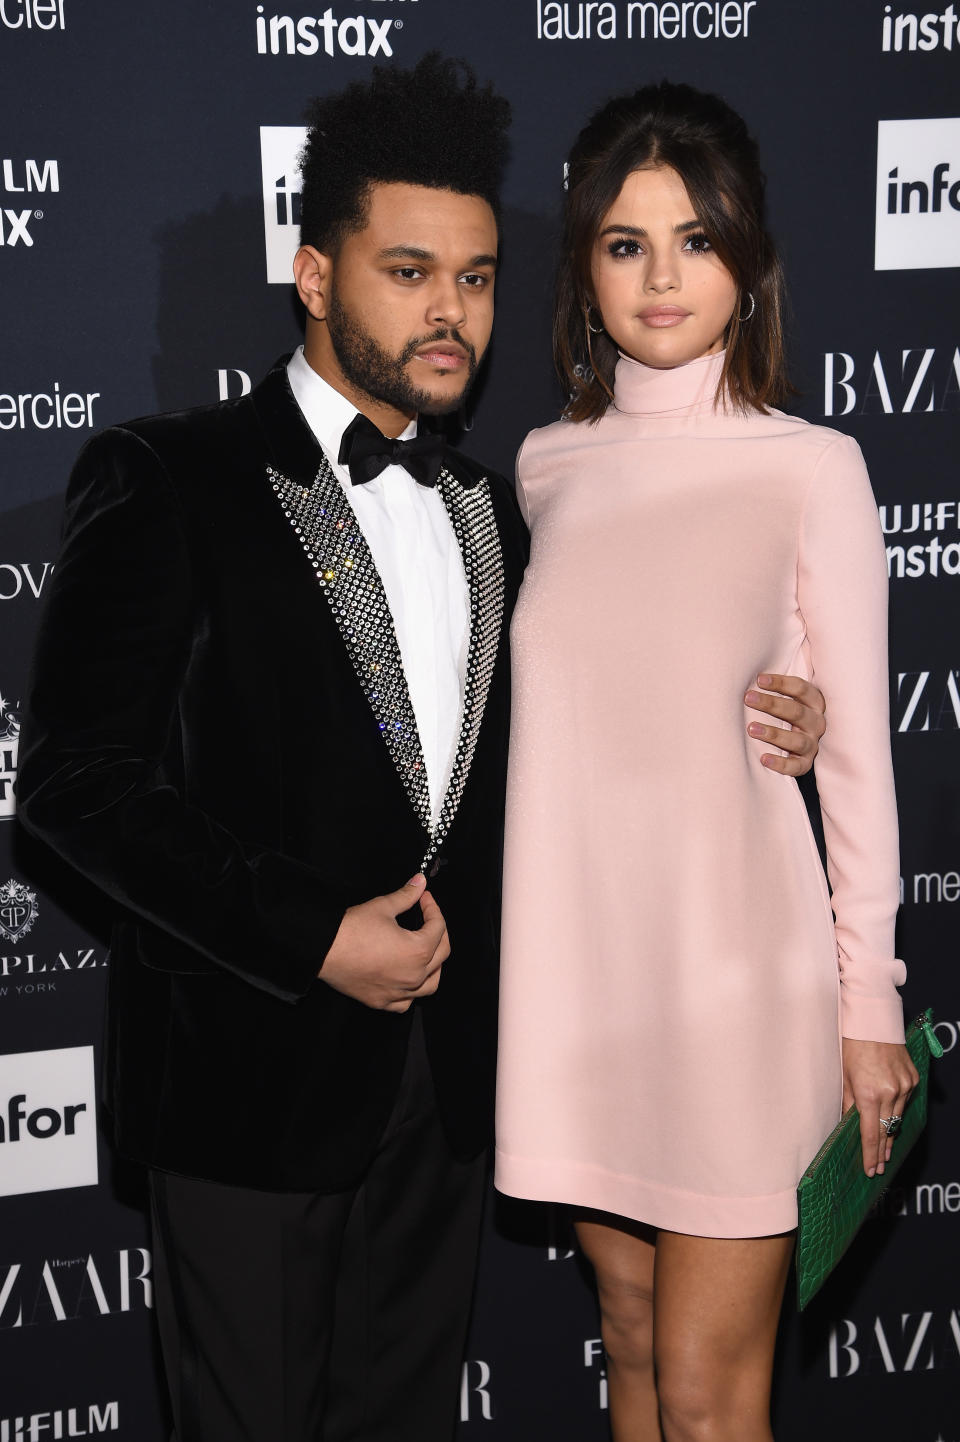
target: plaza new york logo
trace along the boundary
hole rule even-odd
[[[0,887],[0,937],[15,943],[22,937],[30,932],[38,916],[36,894],[23,883],[12,878]]]

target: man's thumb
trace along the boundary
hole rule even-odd
[[[408,910],[415,904],[426,888],[426,879],[422,874],[418,873],[403,886],[387,897],[394,915],[399,915]]]

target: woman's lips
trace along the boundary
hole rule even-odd
[[[639,317],[644,324],[656,328],[664,328],[677,325],[689,316],[690,312],[677,307],[666,306],[650,308],[639,313]]]

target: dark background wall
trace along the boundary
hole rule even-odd
[[[791,350],[800,414],[851,432],[865,449],[891,556],[893,740],[903,824],[902,952],[909,964],[908,1011],[934,1001],[947,1054],[937,1070],[930,1130],[837,1276],[801,1321],[786,1317],[775,1396],[778,1439],[869,1435],[881,1442],[959,1442],[960,1294],[955,1261],[960,1220],[960,1145],[946,1105],[960,1066],[960,997],[955,962],[959,900],[960,542],[956,456],[960,385],[957,308],[960,255],[960,37],[955,6],[928,12],[910,0],[731,0],[717,4],[552,4],[538,0],[286,0],[0,0],[0,459],[0,1222],[0,1442],[108,1433],[137,1442],[160,1442],[168,1433],[156,1368],[142,1186],[95,1133],[94,1073],[108,963],[97,899],[26,841],[11,812],[17,721],[44,585],[56,556],[62,490],[73,455],[91,431],[126,417],[233,394],[300,338],[291,286],[266,281],[264,206],[281,249],[277,185],[289,223],[297,176],[261,159],[261,127],[298,127],[306,98],[365,75],[376,59],[410,63],[430,47],[466,56],[513,101],[515,152],[506,187],[505,253],[492,358],[463,445],[508,472],[523,432],[558,412],[548,355],[549,296],[563,157],[583,118],[610,94],[665,75],[718,90],[745,114],[761,141],[769,176],[772,225],[783,248],[793,299]],[[499,1442],[589,1442],[606,1437],[605,1383],[594,1302],[561,1223],[542,1210],[491,1199],[463,1396],[461,1436]],[[236,717],[237,726],[258,726],[266,749],[279,717]],[[27,1097],[16,1141],[7,1106],[17,1094]]]

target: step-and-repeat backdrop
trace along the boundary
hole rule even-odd
[[[946,1056],[937,1068],[930,1129],[833,1282],[804,1316],[785,1319],[774,1400],[779,1440],[866,1435],[884,1442],[957,1442],[960,1437],[960,1147],[947,1099],[958,1092],[960,997],[956,963],[960,894],[960,543],[957,447],[960,406],[960,7],[937,0],[650,0],[331,0],[0,0],[0,986],[0,1442],[110,1435],[136,1442],[160,1442],[169,1435],[157,1364],[142,1179],[113,1155],[99,1115],[96,1083],[108,958],[99,899],[23,836],[14,817],[20,703],[44,591],[56,561],[62,492],[73,454],[94,430],[131,416],[239,394],[301,335],[290,275],[298,215],[297,155],[305,100],[367,74],[375,62],[411,63],[429,48],[466,57],[514,103],[514,154],[505,189],[504,257],[492,358],[468,420],[464,446],[508,473],[524,431],[558,413],[548,351],[550,290],[565,151],[586,116],[610,94],[665,76],[717,90],[743,112],[763,144],[773,225],[785,255],[792,295],[791,350],[800,414],[855,435],[870,465],[887,541],[892,603],[892,732],[902,816],[902,953],[909,963],[908,1009],[935,1003]],[[461,1402],[460,1437],[495,1442],[597,1442],[607,1436],[604,1362],[592,1293],[561,1216],[491,1197]],[[269,748],[280,717],[237,715]]]

